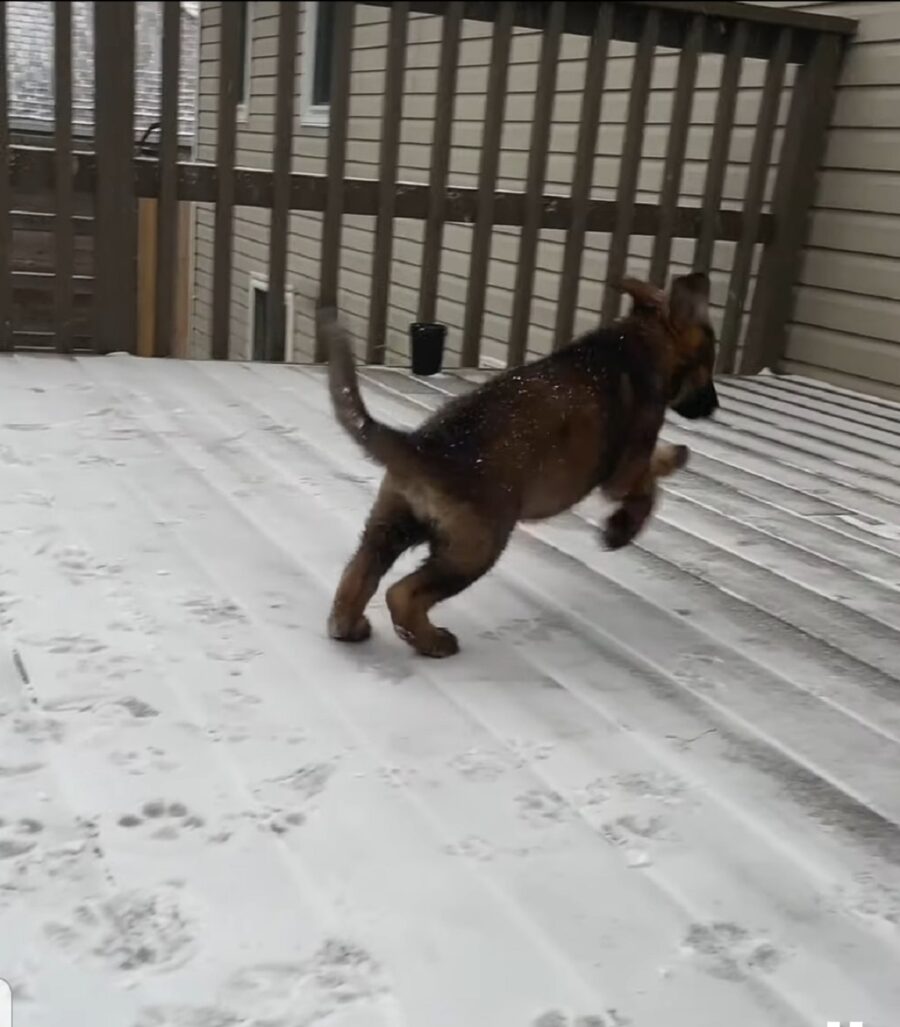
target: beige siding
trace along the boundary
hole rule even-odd
[[[819,376],[835,383],[895,397],[900,396],[900,4],[891,2],[803,4],[805,10],[859,18],[860,26],[845,63],[811,221],[809,239],[802,263],[784,370]]]
[[[352,176],[377,179],[387,15],[383,9],[359,7],[355,27],[347,172]],[[440,18],[414,15],[410,28],[400,153],[400,178],[412,182],[427,182],[440,35]],[[451,184],[470,186],[476,184],[490,45],[488,24],[465,23],[450,169]],[[238,159],[243,166],[270,167],[274,110],[276,3],[256,2],[255,9],[251,98],[248,120],[239,126]],[[540,41],[538,33],[522,30],[513,41],[499,187],[516,190],[524,187]],[[569,192],[585,71],[586,39],[565,37],[560,62],[546,191]],[[594,197],[614,198],[631,81],[634,46],[614,42],[611,52],[594,173]],[[405,360],[407,326],[415,316],[422,248],[422,224],[399,220],[395,225],[388,335],[389,360]],[[658,199],[678,56],[674,51],[660,51],[655,62],[647,128],[639,177],[639,200],[652,202]],[[292,215],[289,284],[295,295],[295,356],[301,360],[311,353],[310,316],[317,287],[319,218],[311,215]],[[265,274],[268,212],[240,210],[236,213],[232,354],[246,356],[248,275]],[[489,271],[483,352],[502,359],[509,326],[519,230],[496,228]],[[703,187],[722,58],[707,55],[701,61],[680,202],[698,206]],[[364,334],[369,298],[374,218],[348,217],[342,239],[341,306],[360,336]],[[741,205],[765,65],[761,61],[745,62],[723,203],[733,208]],[[437,316],[448,324],[451,353],[460,346],[472,226],[450,225],[446,230]],[[551,344],[564,232],[542,231],[528,348],[531,356],[547,351]],[[214,160],[219,9],[216,3],[202,4],[198,159]],[[197,214],[197,270],[195,288],[194,344],[197,355],[208,353],[213,211],[202,207]],[[607,235],[591,234],[585,254],[576,326],[584,328],[596,321],[606,270]],[[319,173],[324,170],[325,133],[302,126],[298,105],[294,169]],[[724,298],[734,246],[721,242],[714,255],[713,292],[717,316]],[[628,271],[639,275],[647,273],[652,239],[633,240]],[[694,244],[680,239],[673,247],[673,273],[689,267]],[[847,186],[839,177],[824,186],[837,194]],[[778,124],[784,123],[789,95],[784,96]],[[781,142],[780,129],[775,140],[775,157]]]
[[[268,169],[272,164],[277,38],[277,3],[258,0],[250,5],[253,11],[250,96],[246,115],[238,120],[237,166]],[[266,280],[268,267],[269,211],[241,207],[235,209],[231,317],[231,356],[236,359],[248,359],[250,332],[249,288],[252,279]],[[310,359],[313,300],[317,294],[320,215],[292,214],[288,240],[287,288],[293,302],[294,354],[296,360]],[[219,3],[203,3],[201,10],[201,29],[197,148],[197,160],[215,162],[220,14]],[[192,337],[192,355],[207,357],[211,347],[211,329],[214,210],[213,205],[197,205],[195,233],[195,277]],[[294,170],[323,174],[326,142],[323,130],[305,128],[300,121],[300,63],[304,34],[304,20],[301,5],[301,30],[298,38]]]

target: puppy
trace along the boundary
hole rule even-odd
[[[327,624],[331,637],[344,641],[362,641],[371,634],[365,609],[383,576],[405,550],[426,543],[431,553],[419,568],[390,587],[386,599],[396,633],[422,655],[444,658],[459,651],[456,636],[429,621],[432,606],[464,590],[494,566],[518,521],[541,520],[563,512],[597,488],[618,505],[606,521],[603,537],[607,548],[618,549],[632,541],[651,516],[658,481],[686,464],[688,449],[657,442],[667,407],[688,419],[711,417],[718,405],[713,376],[716,342],[708,317],[709,279],[698,273],[675,278],[668,293],[631,278],[620,285],[634,300],[629,315],[607,328],[594,330],[542,360],[501,373],[474,391],[453,399],[413,431],[399,431],[372,418],[361,397],[349,337],[332,310],[319,312],[318,331],[329,355],[330,391],[337,420],[370,458],[387,468],[357,550],[342,575]]]

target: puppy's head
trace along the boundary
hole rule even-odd
[[[709,320],[709,278],[700,271],[674,278],[668,294],[653,285],[634,279],[624,279],[621,289],[633,299],[633,315],[649,314],[659,320],[670,342],[669,406],[682,417],[693,419],[712,417],[719,404],[713,378],[716,352],[716,337]]]

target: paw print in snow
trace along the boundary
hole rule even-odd
[[[635,773],[619,775],[614,778],[614,783],[623,791],[631,797],[655,800],[664,804],[677,804],[682,801],[685,790],[685,784],[676,777],[665,772],[656,771],[645,773]]]
[[[239,623],[246,621],[246,617],[242,610],[232,601],[219,599],[207,595],[186,600],[183,604],[187,611],[202,623],[210,626]]]
[[[571,1017],[558,1010],[550,1010],[537,1017],[532,1023],[532,1027],[629,1027],[630,1021],[619,1013],[613,1008],[609,1008],[603,1015],[597,1014],[578,1015]]]
[[[696,923],[690,927],[682,947],[685,953],[697,959],[706,971],[713,976],[728,980],[740,980],[755,972],[770,973],[781,964],[783,957],[781,952],[767,940],[752,936],[746,929],[732,922],[715,922],[710,924]]]
[[[0,860],[14,859],[29,853],[37,846],[37,837],[43,830],[42,822],[32,818],[27,817],[8,823],[0,818]]]
[[[118,819],[119,826],[128,829],[140,828],[150,832],[150,837],[159,840],[174,840],[179,838],[183,830],[193,830],[203,827],[205,822],[202,817],[190,813],[186,806],[179,802],[166,803],[160,800],[154,800],[144,804],[141,810],[141,815],[127,814]]]
[[[254,810],[241,814],[240,817],[255,824],[260,831],[267,832],[277,835],[285,835],[293,828],[302,826],[306,821],[305,815],[299,811],[286,812],[282,809],[272,807],[262,810]],[[220,840],[218,837],[211,840]]]
[[[545,788],[540,788],[531,790],[516,797],[516,802],[520,818],[535,827],[546,827],[566,821],[570,814],[570,810],[562,796],[558,792]]]
[[[176,888],[167,885],[153,890],[138,890],[120,893],[103,903],[78,905],[62,919],[44,924],[44,933],[47,938],[66,951],[78,962],[89,960],[121,972],[150,969],[171,970],[192,958],[196,947],[193,929]]]

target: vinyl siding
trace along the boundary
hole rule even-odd
[[[801,268],[783,370],[813,375],[840,385],[895,398],[900,394],[900,80],[900,4],[889,2],[856,3],[835,2],[798,5],[808,11],[854,17],[861,23],[845,61]]]
[[[347,175],[377,180],[387,11],[359,6],[354,37]],[[440,37],[440,18],[413,15],[410,25],[401,135],[399,179],[414,182],[427,182]],[[451,185],[476,185],[490,46],[490,25],[468,21],[464,26],[450,168]],[[251,97],[247,122],[238,127],[238,164],[252,167],[271,166],[277,23],[275,3],[256,2],[254,14]],[[524,189],[540,43],[540,33],[519,29],[513,41],[498,187]],[[563,38],[545,191],[569,194],[585,70],[586,38]],[[633,68],[634,45],[613,42],[610,53],[593,181],[593,197],[614,199]],[[387,347],[389,361],[406,361],[406,327],[416,316],[423,224],[399,219],[395,224]],[[290,228],[289,286],[295,294],[294,359],[308,359],[311,352],[311,312],[318,287],[319,217],[294,213]],[[637,199],[654,203],[659,193],[679,53],[660,49],[655,59]],[[237,210],[235,236],[232,356],[246,357],[248,276],[266,274],[269,212]],[[482,353],[502,360],[508,336],[519,229],[497,227],[492,238]],[[704,184],[722,57],[710,55],[701,59],[681,191],[681,204],[699,206]],[[375,218],[346,217],[342,241],[341,308],[361,338],[366,331]],[[448,225],[445,231],[437,316],[448,325],[451,364],[461,343],[472,226]],[[741,207],[765,67],[762,61],[745,61],[724,193],[724,206]],[[550,349],[565,233],[541,231],[529,337],[530,357]],[[215,159],[216,105],[220,5],[204,2],[201,17],[201,64],[199,82],[198,159]],[[197,213],[194,349],[198,356],[209,353],[213,208],[200,206]],[[606,270],[607,234],[591,233],[585,250],[576,328],[586,328],[596,321]],[[294,170],[323,173],[326,144],[324,132],[302,127],[297,73],[298,104],[294,148]],[[713,285],[714,317],[720,317],[735,245],[719,242],[714,253]],[[627,269],[637,275],[647,274],[652,238],[633,239]],[[689,269],[694,243],[676,239],[672,252],[672,273]],[[790,95],[786,88],[778,123],[783,126]],[[848,188],[839,177],[824,186],[835,192]],[[305,20],[303,4],[298,52],[302,54]],[[772,160],[777,160],[782,132],[777,132]]]

